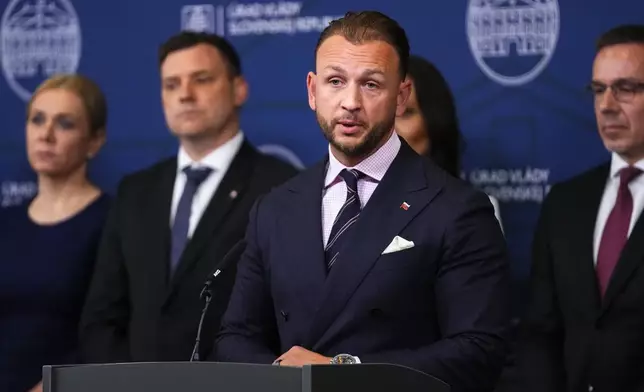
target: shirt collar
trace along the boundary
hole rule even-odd
[[[630,166],[620,155],[616,153],[612,153],[611,165],[610,170],[610,174],[611,178],[619,177],[619,172],[624,168]],[[636,162],[633,166],[643,171],[644,171],[644,159],[643,159]]]
[[[325,188],[333,184],[338,177],[339,173],[344,169],[354,169],[358,170],[375,181],[380,182],[400,150],[401,143],[398,134],[393,130],[387,142],[372,154],[355,166],[350,168],[342,164],[333,154],[330,145],[328,149],[329,163],[325,179]]]
[[[243,132],[239,131],[235,136],[208,154],[198,161],[194,161],[187,153],[183,147],[180,147],[177,159],[177,173],[181,172],[188,166],[195,168],[202,167],[207,167],[219,172],[225,172],[242,145],[244,138]]]

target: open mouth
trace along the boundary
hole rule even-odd
[[[338,121],[338,124],[341,129],[342,132],[348,134],[356,133],[361,127],[362,125],[361,123],[357,121],[347,120],[340,120],[342,121]]]

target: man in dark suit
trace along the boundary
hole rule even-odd
[[[330,145],[328,158],[258,200],[251,212],[246,250],[239,263],[237,279],[216,345],[215,355],[218,360],[298,366],[310,364],[385,362],[410,366],[446,381],[454,391],[491,391],[504,361],[506,345],[503,338],[509,323],[508,298],[508,267],[504,239],[488,198],[418,155],[397,136],[393,128],[396,114],[403,111],[410,92],[410,81],[405,79],[409,48],[404,30],[394,21],[377,12],[350,13],[331,23],[321,35],[316,52],[316,74],[308,74],[309,102]]]
[[[517,391],[620,392],[644,391],[644,269],[639,267],[644,263],[644,220],[639,216],[644,204],[644,127],[644,25],[617,27],[603,34],[599,41],[593,68],[592,90],[599,133],[605,146],[612,154],[611,161],[552,188],[543,206],[535,237],[531,283],[531,302],[524,320],[520,343],[519,368],[522,379]]]
[[[239,128],[238,110],[247,98],[247,86],[241,72],[239,57],[231,45],[219,36],[184,32],[169,39],[160,49],[160,65],[163,105],[168,126],[181,142],[178,156],[126,177],[119,186],[114,208],[109,216],[81,323],[81,344],[84,361],[94,362],[190,360],[203,303],[198,297],[209,274],[233,245],[243,238],[250,209],[257,197],[296,174],[296,169],[276,159],[262,155],[245,139]],[[218,276],[212,288],[212,302],[204,322],[200,358],[208,356],[221,317],[227,305],[234,280],[235,265]]]

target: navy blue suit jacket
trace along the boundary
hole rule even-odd
[[[409,366],[448,382],[454,391],[491,391],[502,369],[506,352],[505,336],[509,325],[509,269],[504,238],[488,197],[461,181],[450,176],[402,142],[401,150],[364,208],[346,247],[327,276],[322,241],[321,207],[326,161],[304,172],[257,201],[251,212],[246,238],[248,245],[239,263],[236,282],[215,348],[216,360],[269,364],[293,346],[298,345],[326,356],[347,353],[358,356],[363,363],[390,363]],[[414,248],[381,255],[396,235],[414,242]],[[403,202],[409,203],[409,209],[400,208]]]

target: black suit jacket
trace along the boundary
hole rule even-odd
[[[640,268],[644,260],[644,219],[640,218],[636,223],[612,276],[604,300],[600,298],[594,267],[593,246],[595,222],[609,172],[610,164],[605,164],[568,181],[553,187],[544,203],[534,242],[531,287],[532,298],[524,322],[519,361],[523,384],[519,391],[617,392],[644,391],[644,268]]]
[[[505,334],[509,323],[508,288],[509,267],[503,236],[488,197],[444,172],[431,162],[418,156],[402,139],[400,151],[360,215],[331,271],[327,274],[321,229],[322,193],[326,162],[322,162],[261,198],[252,211],[247,236],[248,248],[239,263],[237,281],[216,347],[217,359],[221,361],[270,363],[293,346],[298,345],[326,356],[348,353],[358,356],[363,363],[393,363],[415,368],[439,378],[451,385],[453,391],[491,391],[502,367],[506,352]],[[413,242],[415,246],[382,254],[397,236]]]
[[[199,297],[204,283],[209,274],[233,245],[243,238],[247,224],[249,211],[257,197],[296,174],[296,169],[274,158],[261,154],[245,140],[213,196],[181,258],[180,263],[173,276],[169,277],[170,228],[169,221],[172,196],[177,167],[175,158],[164,161],[147,169],[124,178],[119,186],[115,203],[107,221],[94,275],[81,321],[81,346],[83,359],[88,362],[151,361],[190,360],[203,303]],[[236,270],[234,265],[219,275],[213,286],[213,297],[203,327],[200,356],[204,358],[208,355],[222,314],[227,306]]]

